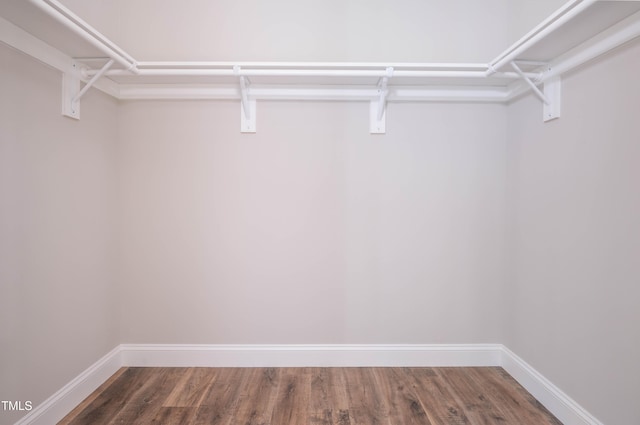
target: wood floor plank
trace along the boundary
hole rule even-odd
[[[253,425],[262,425],[270,423],[276,396],[281,379],[282,369],[272,368],[257,368],[251,370],[249,375],[241,392],[237,408],[235,414],[232,419],[232,423],[236,424]]]
[[[123,368],[62,420],[58,425],[134,425],[138,424],[189,425],[481,425],[562,425],[540,403],[501,368],[319,368]]]
[[[523,420],[528,421],[532,419],[537,420],[542,419],[534,417],[528,412],[519,408],[516,414],[514,410],[507,407],[507,399],[516,406],[520,406],[524,400],[521,399],[517,393],[509,394],[509,389],[505,386],[503,381],[498,378],[497,370],[493,368],[484,368],[481,374],[474,368],[468,368],[465,374],[470,389],[475,389],[477,398],[484,403],[490,401],[493,414],[500,418],[504,422],[512,423],[518,420]]]
[[[156,370],[141,368],[127,368],[114,382],[96,397],[94,402],[90,403],[86,408],[69,423],[71,425],[82,425],[87,424],[104,425],[112,423],[119,413],[136,400],[144,396],[139,394],[147,394],[153,392],[153,388],[156,382],[161,379],[160,373]]]
[[[359,425],[390,425],[388,411],[388,407],[386,401],[373,381],[372,368],[347,368],[347,377],[348,382],[347,389],[350,405],[349,411],[352,424]]]
[[[270,423],[275,424],[307,425],[309,420],[309,398],[311,385],[310,380],[310,373],[309,369],[303,368],[297,369],[285,368],[281,376],[281,381],[277,393]]]
[[[197,410],[195,407],[160,407],[159,410],[150,423],[156,425],[191,425],[195,417]]]
[[[317,367],[308,369],[310,390],[309,401],[309,425],[334,425],[332,403],[330,399],[330,388],[329,369]]]
[[[58,425],[70,425],[75,418],[82,414],[82,412],[95,402],[99,397],[103,396],[111,386],[121,375],[127,371],[127,368],[122,367],[115,373],[110,377],[101,385],[90,395],[59,422],[58,421]]]
[[[140,424],[151,423],[161,408],[165,400],[182,377],[186,372],[187,368],[158,368],[156,374],[153,373],[153,369],[145,368],[145,375],[149,376],[150,384],[134,394],[109,424],[117,425],[132,424]]]
[[[429,419],[417,395],[413,389],[409,384],[408,379],[403,370],[396,368],[378,368],[373,371],[376,379],[376,385],[380,387],[388,401],[389,411],[389,419],[392,424],[421,425],[433,425]]]
[[[451,394],[462,407],[465,414],[471,424],[485,425],[502,424],[507,422],[502,412],[497,409],[492,398],[487,393],[485,387],[478,387],[470,377],[468,368],[439,368],[436,372],[441,379],[441,381],[451,389]]]
[[[492,397],[496,399],[499,407],[511,421],[523,420],[527,422],[554,425],[563,425],[529,393],[520,385],[502,368],[497,367],[495,368],[469,368],[469,376],[473,377],[478,384],[487,388]]]
[[[351,425],[348,396],[347,389],[346,370],[345,368],[327,368],[328,384],[328,398],[332,404],[332,422],[336,425]]]
[[[450,390],[444,384],[436,373],[434,368],[406,368],[405,370],[427,416],[434,425],[446,424],[447,425],[466,425],[470,423],[462,407],[454,397]]]
[[[251,370],[246,368],[221,368],[216,370],[216,375],[208,391],[201,401],[201,405],[199,406],[194,425],[226,425],[230,424],[237,408],[242,390],[245,386]]]
[[[389,389],[385,385],[385,381],[390,377],[386,374],[386,379],[382,379],[383,369],[381,368],[358,368],[362,371],[365,385],[369,386],[369,397],[370,403],[374,408],[378,423],[388,425],[392,425],[390,414],[391,410]]]
[[[207,393],[215,378],[216,371],[208,368],[188,368],[182,377],[177,383],[163,404],[163,407],[188,407],[199,406],[202,400]]]

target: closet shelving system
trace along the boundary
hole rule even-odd
[[[62,71],[62,114],[79,120],[81,98],[92,86],[119,99],[235,99],[240,101],[241,132],[256,132],[256,102],[260,100],[324,100],[365,101],[370,103],[370,133],[385,133],[386,102],[488,102],[505,103],[531,90],[541,99],[544,121],[560,117],[561,75],[635,38],[640,36],[640,0],[571,0],[489,63],[371,63],[317,62],[164,62],[138,61],[79,17],[57,0],[6,0],[0,4],[0,41]]]

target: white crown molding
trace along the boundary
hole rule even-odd
[[[323,366],[330,367],[365,366],[398,367],[408,366],[425,367],[472,367],[501,366],[565,425],[604,425],[582,407],[522,359],[501,344],[407,344],[401,345],[385,344],[331,345],[220,345],[176,344],[121,344],[21,419],[14,425],[48,425],[58,422],[121,367],[284,367]]]

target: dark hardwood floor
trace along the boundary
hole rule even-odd
[[[562,425],[542,405],[501,368],[485,368],[124,368],[119,371],[58,424],[67,425],[146,424],[181,425],[291,425],[295,424],[314,425],[458,425],[465,424]]]

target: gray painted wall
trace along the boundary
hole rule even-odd
[[[497,342],[502,340],[504,260],[506,106],[502,105],[390,104],[386,136],[368,134],[368,103],[288,102],[259,102],[257,135],[239,134],[237,102],[124,102],[120,110],[121,198],[123,341],[133,343],[438,343]]]
[[[640,69],[640,44],[636,43],[612,54],[595,63],[564,78],[562,118],[544,125],[540,119],[540,103],[530,96],[509,105],[509,127],[510,243],[509,313],[507,346],[571,396],[605,424],[636,425],[640,416],[638,383],[640,379],[640,307],[640,119],[640,83],[637,77]]]
[[[61,75],[25,56],[0,44],[0,188],[0,400],[42,402],[116,346],[119,341],[117,330],[116,288],[114,284],[116,233],[115,217],[117,101],[96,91],[90,91],[83,100],[82,121],[74,121],[60,115]],[[0,424],[11,424],[19,417],[0,410]]]

